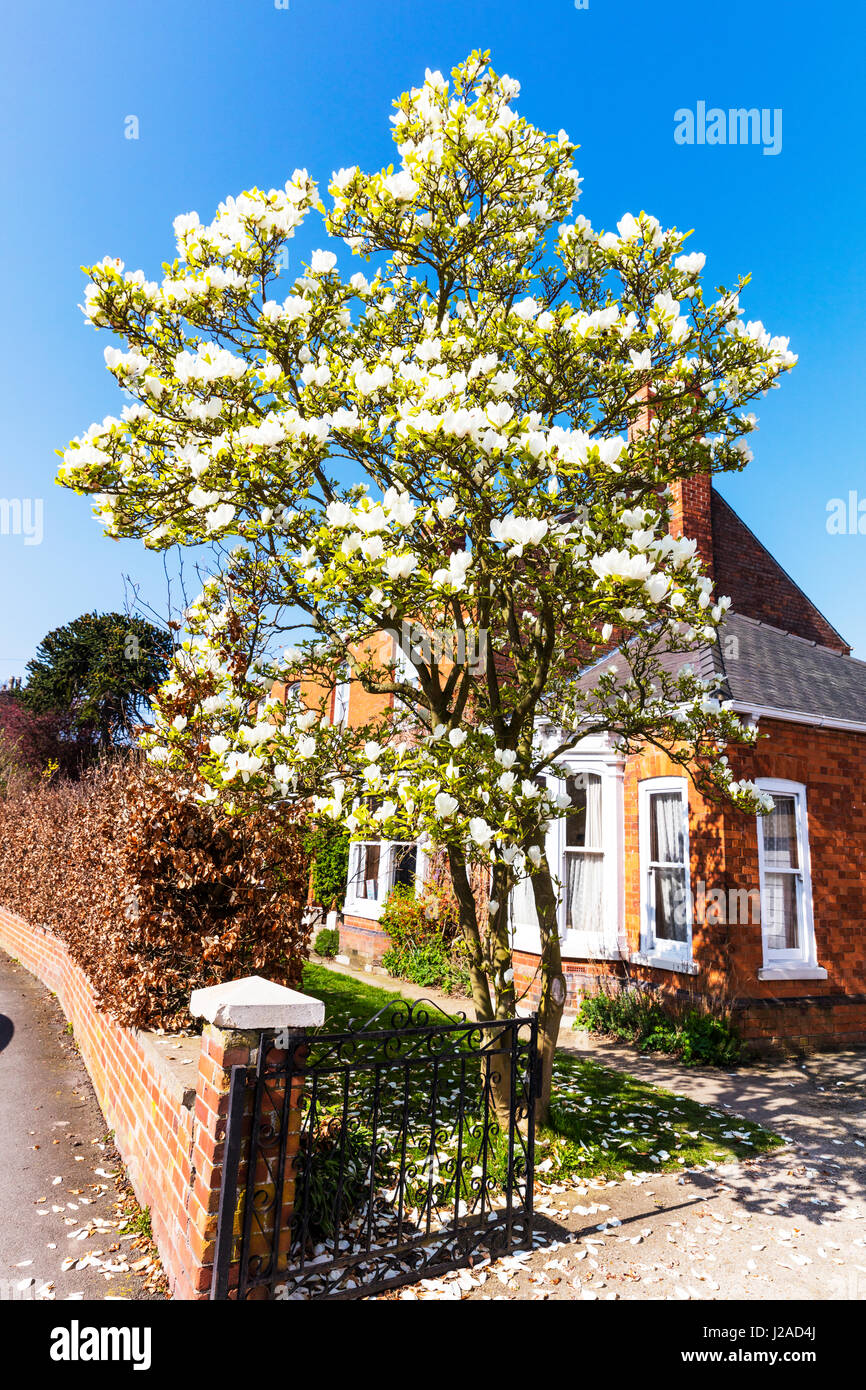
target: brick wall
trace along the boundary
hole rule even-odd
[[[390,944],[390,939],[385,932],[380,929],[377,921],[346,915],[340,923],[340,953],[365,963],[379,963]]]
[[[121,1027],[96,1009],[89,983],[58,937],[44,928],[32,926],[0,906],[0,947],[54,991],[71,1025],[100,1104],[141,1205],[150,1209],[153,1231],[174,1298],[207,1299],[211,1279],[231,1064],[250,1062],[250,1034],[234,1035],[208,1026],[201,1037],[182,1040],[179,1057],[171,1047],[173,1039]]]

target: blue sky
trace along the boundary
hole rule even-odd
[[[0,168],[7,212],[1,220],[4,316],[0,350],[0,498],[43,498],[44,538],[29,546],[22,535],[0,535],[0,679],[20,674],[45,632],[87,610],[122,607],[122,574],[130,573],[157,607],[163,603],[162,562],[135,543],[103,539],[85,500],[54,486],[55,450],[122,402],[101,358],[106,337],[85,327],[78,307],[85,285],[78,266],[111,253],[154,278],[173,253],[172,218],[193,208],[208,220],[222,197],[251,186],[279,186],[300,165],[322,181],[341,165],[379,168],[393,158],[388,123],[391,98],[422,79],[426,65],[446,71],[475,47],[491,48],[493,65],[522,81],[519,110],[545,129],[565,128],[581,146],[576,161],[585,179],[580,207],[599,229],[640,208],[695,234],[688,247],[707,252],[707,279],[715,286],[751,271],[745,312],[790,338],[800,365],[762,405],[754,461],[744,474],[721,479],[719,489],[865,659],[866,613],[861,602],[866,536],[827,534],[827,503],[854,490],[866,501],[861,387],[866,343],[862,126],[866,25],[859,7],[833,0],[817,6],[797,0],[728,0],[716,6],[595,0],[579,11],[572,0],[429,0],[288,0],[159,0],[123,5],[112,0],[32,0],[6,9],[0,75],[6,108]],[[675,110],[706,106],[782,109],[782,149],[773,157],[757,146],[681,146],[673,140]],[[316,238],[291,243],[292,272]],[[139,140],[124,139],[125,117],[138,116]]]

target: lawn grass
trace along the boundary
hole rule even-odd
[[[618,1179],[630,1173],[677,1171],[700,1164],[737,1160],[771,1150],[784,1142],[776,1135],[758,1125],[656,1087],[594,1061],[560,1052],[555,1061],[551,1126],[538,1135],[536,1143],[536,1180],[543,1184],[570,1182],[581,1179]],[[350,1031],[361,1027],[380,1009],[406,1001],[396,990],[373,986],[320,965],[308,964],[304,970],[303,989],[326,1003],[326,1032]],[[444,1017],[431,1010],[431,1022]],[[387,1014],[377,1026],[388,1028]]]
[[[324,966],[308,962],[304,968],[302,988],[304,992],[322,1000],[327,1007],[324,1028],[327,1032],[340,1032],[363,1026],[375,1014],[389,1005],[395,1006],[405,1001],[397,990],[375,987]],[[388,1028],[388,1017],[382,1017],[381,1028]],[[444,1017],[433,1010],[437,1019],[444,1022]]]

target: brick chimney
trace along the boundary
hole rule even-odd
[[[698,553],[711,578],[715,578],[714,563],[712,517],[712,484],[710,475],[698,475],[671,483],[672,494],[670,532],[676,539],[684,536],[697,542]],[[653,413],[649,398],[649,387],[643,386],[635,396],[642,404],[642,409],[628,431],[629,440],[648,429]]]
[[[715,579],[712,519],[712,484],[710,475],[696,475],[670,484],[672,494],[670,532],[674,537],[686,536],[696,541],[699,555],[705,566],[710,577]]]

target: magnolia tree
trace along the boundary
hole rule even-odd
[[[95,497],[106,532],[158,547],[217,540],[234,548],[187,615],[189,634],[161,696],[150,757],[197,767],[205,796],[234,808],[300,797],[360,838],[418,839],[448,854],[479,1016],[507,1018],[515,1011],[508,900],[515,882],[530,876],[539,921],[543,1119],[564,996],[556,915],[558,881],[544,851],[547,826],[570,808],[555,772],[560,757],[590,734],[607,733],[625,754],[649,743],[666,750],[711,793],[753,813],[768,806],[754,785],[733,781],[724,748],[754,737],[689,668],[663,657],[715,640],[728,601],[714,596],[692,540],[669,535],[670,484],[679,479],[745,467],[755,418],[746,407],[795,362],[784,341],[741,317],[738,286],[705,296],[702,253],[683,251],[686,235],[641,212],[603,233],[573,211],[581,185],[566,132],[550,137],[516,114],[517,84],[475,53],[446,80],[436,71],[397,101],[391,121],[400,164],[372,174],[345,167],[332,176],[327,210],[306,170],[297,171],[282,189],[230,197],[207,225],[194,212],[176,219],[177,256],[159,284],[109,258],[90,268],[84,316],[121,340],[104,352],[109,370],[135,401],[73,441],[64,454],[59,481]],[[316,671],[325,685],[346,667],[368,690],[392,697],[374,728],[342,730],[296,699],[272,700],[271,686]],[[335,249],[317,249],[287,292],[278,275],[285,243],[316,209]],[[593,685],[574,675],[618,641],[628,658]],[[490,874],[489,921],[479,926],[471,883],[479,868]],[[389,628],[403,635],[404,659],[384,666],[378,639]],[[274,659],[271,653],[299,623],[308,635]],[[342,272],[346,249],[366,262],[366,271]]]

